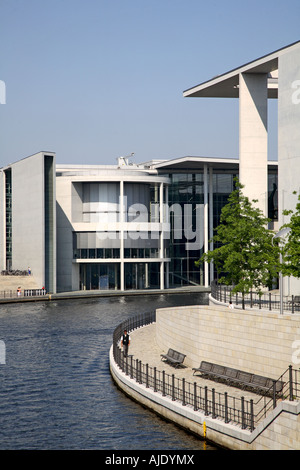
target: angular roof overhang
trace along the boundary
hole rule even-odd
[[[239,98],[239,75],[242,73],[268,74],[268,98],[278,98],[278,58],[289,49],[300,45],[300,40],[292,44],[260,58],[246,64],[221,75],[214,77],[210,80],[188,89],[183,92],[183,97],[204,97],[235,98]]]
[[[208,169],[210,166],[216,170],[239,170],[239,159],[235,158],[226,158],[208,157],[190,156],[182,157],[164,161],[156,164],[152,167],[157,170],[176,171],[187,171],[200,170],[204,168],[204,165],[207,165]],[[278,165],[278,161],[268,161],[268,167],[271,169],[276,169]]]
[[[155,165],[155,169],[160,170],[190,170],[188,171],[203,169],[205,164],[209,167],[217,168],[219,169],[238,170],[239,166],[239,160],[232,158],[220,158],[206,157],[184,156],[186,157],[177,158],[165,161]]]

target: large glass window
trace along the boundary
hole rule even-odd
[[[124,183],[125,211],[125,221],[132,222],[159,222],[160,216],[160,183]],[[164,202],[166,197],[166,193],[164,190],[163,194]]]
[[[203,220],[204,186],[203,173],[180,173],[170,175],[172,183],[169,188],[169,211],[171,227],[169,250],[171,259],[170,270],[170,286],[197,284],[198,285],[203,283],[203,274],[201,270],[194,265],[199,258],[203,250],[203,233],[204,227]]]
[[[143,289],[160,288],[160,263],[152,262],[150,263],[125,263],[124,267],[125,283],[125,289],[132,289],[134,290]]]
[[[89,263],[85,264],[80,264],[80,289],[83,290],[115,290],[120,289],[120,264],[118,263],[101,264],[93,263]]]
[[[171,184],[169,188],[169,206],[171,229],[170,244],[169,248],[171,260],[170,267],[170,286],[185,285],[202,285],[205,283],[204,274],[204,266],[196,267],[195,263],[202,256],[204,247],[204,175],[201,171],[197,173],[179,173],[170,175],[171,180]],[[233,189],[233,179],[234,175],[230,172],[213,172],[213,225],[215,228],[218,224],[222,207],[226,204],[229,195]],[[209,188],[209,176],[208,178],[208,186]]]
[[[120,187],[119,183],[106,183],[83,183],[82,188],[82,200],[83,222],[93,222],[95,223],[100,222],[102,223],[119,222],[119,199]]]
[[[278,174],[277,170],[269,170],[268,175],[268,217],[272,220],[278,220]]]

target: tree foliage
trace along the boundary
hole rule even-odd
[[[298,202],[295,211],[289,210],[282,211],[284,215],[291,215],[289,223],[285,224],[282,228],[290,228],[290,231],[287,236],[285,245],[283,243],[282,252],[283,260],[282,271],[283,275],[291,275],[295,277],[300,278],[300,195],[298,195]]]
[[[233,292],[240,292],[244,295],[254,288],[260,294],[262,286],[271,286],[272,279],[277,276],[279,267],[278,246],[273,243],[273,233],[267,229],[269,220],[264,216],[261,210],[254,206],[255,200],[251,202],[242,192],[243,185],[235,178],[235,189],[230,195],[227,203],[223,208],[221,212],[220,225],[215,229],[216,233],[213,238],[215,249],[204,254],[198,263],[205,261],[209,262],[213,261],[219,274],[221,274],[219,281],[228,285],[234,285]]]

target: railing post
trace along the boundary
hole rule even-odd
[[[197,384],[198,383],[194,382],[194,411],[197,411]]]
[[[139,378],[139,383],[141,384],[143,383],[142,374],[142,362],[140,359],[139,364],[139,369],[140,373]]]
[[[140,360],[136,359],[136,378],[135,376],[136,382],[139,382],[139,361]]]
[[[225,423],[228,423],[229,422],[228,415],[228,393],[226,392],[224,393],[225,397]]]
[[[148,362],[146,365],[146,388],[149,388],[149,373],[148,368],[149,370]]]
[[[271,298],[271,293],[269,293],[269,310],[271,311],[272,310],[271,305],[272,305]]]
[[[250,427],[251,433],[254,429],[254,412],[253,399],[251,399],[250,402]]]
[[[242,417],[241,415],[242,423],[242,429],[245,429],[246,428],[245,419],[245,415],[244,402],[244,398],[242,395],[241,400],[241,409]]]
[[[205,415],[206,417],[209,413],[208,412],[208,388],[209,387],[205,386]]]
[[[293,376],[292,365],[289,365],[289,389],[290,401],[293,401]]]
[[[276,380],[273,380],[273,409],[277,408],[276,407]]]
[[[154,392],[158,391],[157,390],[156,383],[156,367],[154,367]]]
[[[172,401],[175,401],[175,377],[173,373],[172,376]]]
[[[185,406],[186,405],[185,400],[185,378],[183,378],[182,381],[182,406]]]
[[[216,418],[215,407],[215,390],[216,389],[212,388],[212,418],[214,419]]]
[[[131,371],[130,378],[133,379],[133,356],[131,356]]]
[[[165,372],[163,369],[162,374],[162,395],[165,396]]]

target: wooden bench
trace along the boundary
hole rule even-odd
[[[170,348],[169,349],[167,354],[161,354],[161,360],[162,360],[178,367],[178,366],[183,364],[184,358],[185,360],[186,355],[183,354]]]
[[[208,378],[219,379],[223,380],[230,385],[232,384],[234,385],[238,384],[244,387],[248,387],[252,389],[259,390],[266,392],[273,392],[273,386],[275,382],[275,387],[276,393],[281,392],[283,388],[284,382],[259,375],[224,366],[206,361],[202,361],[199,368],[192,368],[194,376],[196,372],[200,372],[202,376],[207,376]]]

